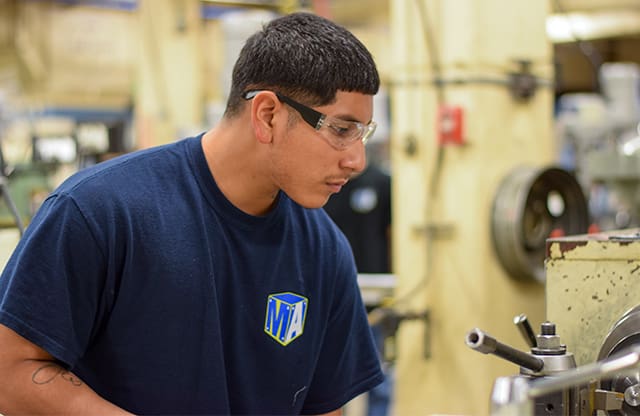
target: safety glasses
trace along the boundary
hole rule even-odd
[[[344,120],[321,113],[305,105],[277,92],[273,92],[280,101],[288,105],[294,109],[301,115],[302,119],[318,132],[331,146],[339,150],[345,149],[359,140],[366,144],[367,140],[373,135],[377,126],[376,122],[372,120],[367,124],[360,123],[360,122]],[[248,100],[254,98],[257,94],[264,90],[252,90],[244,93],[243,98]]]

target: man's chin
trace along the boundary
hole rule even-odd
[[[302,201],[296,201],[300,205],[308,209],[316,209],[324,207],[328,201],[331,195],[330,195],[323,199],[315,198],[309,198],[308,200]]]

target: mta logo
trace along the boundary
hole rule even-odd
[[[286,346],[303,333],[304,326],[308,302],[308,298],[289,292],[273,294],[268,296],[264,331],[281,344]]]

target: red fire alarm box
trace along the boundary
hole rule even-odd
[[[437,127],[438,131],[439,142],[441,145],[448,144],[453,144],[460,145],[464,144],[464,124],[463,109],[459,106],[444,105],[439,108]]]

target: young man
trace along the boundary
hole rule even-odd
[[[338,414],[345,403],[383,381],[356,280],[356,269],[347,241],[320,207],[365,165],[364,143],[376,127],[372,118],[372,99],[380,83],[372,56],[352,34],[327,20],[310,14],[298,13],[275,19],[247,41],[235,66],[227,110],[220,124],[202,135],[164,146],[133,153],[78,172],[52,193],[32,221],[0,278],[0,413],[11,414],[259,414]]]

